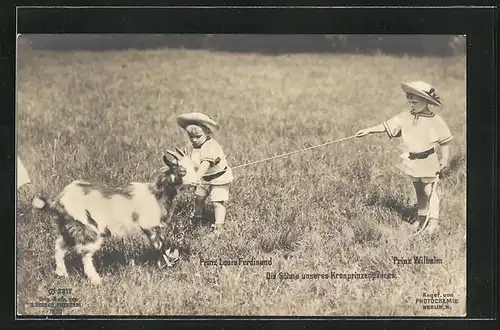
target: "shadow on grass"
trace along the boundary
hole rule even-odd
[[[355,230],[354,241],[355,243],[360,244],[365,244],[369,242],[378,242],[380,241],[382,237],[382,233],[378,230],[374,228],[369,228],[365,229]]]
[[[404,202],[396,196],[386,196],[382,197],[376,194],[373,194],[366,203],[366,205],[371,206],[377,206],[388,209],[399,214],[404,222],[411,223],[415,222],[417,218],[417,209],[416,205],[410,206],[408,205],[408,201]]]
[[[157,267],[157,260],[161,257],[160,253],[150,246],[146,244],[143,248],[135,247],[132,248],[128,247],[121,248],[109,247],[114,241],[103,244],[103,248],[94,255],[94,266],[99,274],[115,274],[123,270],[124,267],[131,267],[140,265],[150,267]],[[75,275],[84,276],[84,270],[81,256],[72,250],[66,257],[66,265],[70,276]],[[178,246],[181,257],[184,258],[190,254],[189,244],[182,246]],[[168,242],[166,246],[170,246]]]
[[[94,265],[98,273],[101,274],[107,273],[114,274],[118,272],[121,268],[134,265],[147,265],[156,266],[156,262],[158,259],[158,252],[151,248],[147,248],[137,254],[115,249],[107,249],[101,250],[94,255]],[[76,275],[85,276],[81,256],[72,251],[66,258],[66,264],[69,276]]]
[[[452,172],[456,171],[458,168],[462,166],[465,167],[465,158],[461,155],[456,155],[452,157],[451,158],[451,159],[448,166],[448,170],[444,173],[444,175],[449,174]]]
[[[194,211],[192,203],[188,201],[182,201],[177,206],[175,215],[172,217],[170,226],[166,229],[165,236],[167,245],[177,248],[183,259],[184,258],[188,258],[193,254],[192,246],[195,241],[199,239],[200,235],[209,232],[210,227],[215,221],[213,208],[210,203],[206,203],[204,215],[201,219],[190,219],[191,213]]]
[[[297,246],[298,243],[301,238],[301,234],[298,229],[292,228],[287,228],[289,229],[284,229],[273,232],[268,232],[262,235],[259,240],[259,246],[261,250],[265,253],[270,253],[277,250],[283,251],[287,254],[293,252]]]

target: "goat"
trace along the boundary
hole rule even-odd
[[[57,224],[58,234],[55,243],[55,257],[56,267],[55,272],[57,276],[68,277],[64,259],[66,254],[70,249],[74,249],[82,258],[85,274],[92,284],[99,285],[102,281],[93,264],[93,256],[100,248],[104,238],[109,236],[120,237],[142,231],[148,238],[158,255],[158,266],[172,266],[179,258],[178,248],[171,252],[171,248],[166,249],[164,236],[160,234],[160,228],[165,226],[165,222],[173,210],[173,202],[181,187],[191,187],[199,183],[193,161],[184,152],[175,147],[176,152],[167,151],[171,159],[163,155],[164,166],[156,181],[151,183],[139,182],[132,182],[125,186],[116,187],[76,180],[67,185],[57,197],[50,202],[46,199],[37,197],[32,201],[35,208],[47,211],[54,215]]]

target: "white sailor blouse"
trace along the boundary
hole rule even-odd
[[[190,158],[192,159],[195,164],[196,170],[203,161],[208,161],[210,165],[207,171],[202,178],[202,184],[219,185],[229,184],[233,179],[232,170],[227,162],[226,156],[220,144],[212,138],[210,138],[202,144],[199,148],[195,148],[191,145],[188,149]]]
[[[408,111],[404,111],[388,120],[383,123],[385,130],[390,138],[401,137],[401,146],[404,152],[400,155],[404,162],[397,166],[402,172],[413,177],[434,177],[439,167],[439,161],[434,149],[435,147],[444,145],[452,140],[453,136],[449,128],[441,116],[432,112],[422,113],[413,113]]]

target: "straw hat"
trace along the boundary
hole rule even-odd
[[[192,124],[197,125],[202,125],[208,128],[212,132],[217,131],[219,127],[218,123],[217,123],[205,114],[193,112],[194,113],[188,113],[180,115],[177,119],[178,125],[185,129],[188,126]]]
[[[439,97],[440,96],[436,95],[435,88],[431,85],[425,82],[421,81],[414,81],[410,82],[402,83],[401,87],[404,92],[416,95],[421,97],[425,99],[430,103],[437,106],[441,106],[441,102]]]

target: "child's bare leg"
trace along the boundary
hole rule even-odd
[[[418,220],[416,221],[421,221],[423,216],[424,217],[424,221],[427,213],[427,211],[428,197],[424,188],[424,184],[421,181],[413,182],[413,183],[416,193],[417,198],[418,216]]]
[[[436,188],[433,193],[433,186],[437,183],[425,183],[424,189],[427,200],[429,200],[429,220],[427,228],[427,231],[434,232],[438,226],[439,210],[440,206],[440,202],[439,195]]]
[[[59,235],[56,240],[55,245],[55,254],[56,268],[55,272],[57,276],[68,277],[67,269],[65,263],[65,256],[67,252],[67,248],[65,245],[63,237]]]
[[[193,220],[199,220],[204,217],[205,209],[205,201],[208,195],[208,191],[202,185],[198,185],[195,191],[194,214],[190,215]]]
[[[226,209],[224,204],[225,203],[221,201],[219,202],[213,202],[214,215],[215,221],[215,226],[217,227],[225,223]]]

